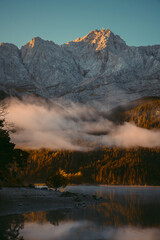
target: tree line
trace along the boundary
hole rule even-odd
[[[31,182],[43,182],[51,175],[55,174],[56,172],[60,172],[64,175],[67,176],[70,183],[110,184],[140,185],[160,185],[160,174],[159,176],[160,168],[160,148],[144,148],[140,147],[132,148],[126,148],[124,149],[116,147],[111,148],[105,148],[99,149],[92,151],[87,152],[67,151],[52,151],[45,149],[28,151],[28,158],[25,162],[23,166],[18,169],[17,173],[17,177],[21,178],[24,182],[27,180]]]

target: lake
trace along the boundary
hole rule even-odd
[[[67,240],[160,240],[160,187],[150,187],[106,186],[69,186],[64,190],[94,195],[94,194],[107,200],[103,203],[92,205],[89,207],[77,206],[73,209],[66,209],[50,211],[45,211],[26,213],[18,215],[12,215],[0,217],[0,240],[8,239],[9,240],[62,240],[60,239]]]

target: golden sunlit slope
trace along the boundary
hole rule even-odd
[[[149,97],[145,98],[139,99],[128,104],[123,106],[118,107],[113,110],[108,114],[108,118],[114,122],[117,123],[129,122],[133,122],[139,127],[150,129],[156,128],[160,128],[160,98],[158,97]]]

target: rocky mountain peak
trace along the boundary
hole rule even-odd
[[[0,44],[0,90],[10,95],[20,95],[32,93],[48,98],[59,98],[90,104],[95,101],[101,102],[105,103],[108,109],[116,106],[119,104],[145,96],[159,96],[160,88],[159,79],[160,81],[160,46],[136,47],[130,47],[126,45],[125,41],[108,29],[106,29],[92,31],[85,36],[68,43],[60,46],[51,41],[47,41],[37,37],[33,39],[19,50],[15,45],[4,43]]]
[[[103,29],[99,30],[96,30],[92,31],[85,36],[81,38],[78,38],[72,42],[76,43],[79,42],[84,42],[89,44],[95,46],[96,50],[101,50],[105,49],[108,45],[113,45],[117,43],[118,42],[120,44],[125,44],[125,43],[118,35],[114,35],[112,31],[109,29]]]
[[[35,38],[31,38],[33,39],[28,43],[24,45],[27,46],[31,48],[35,47],[35,46],[40,44],[44,42],[44,40],[39,37],[33,37]]]
[[[18,47],[16,45],[9,43],[2,43],[4,42],[0,43],[0,49],[2,49],[7,50],[5,49],[13,50],[11,49],[15,50],[18,50]]]
[[[19,56],[19,51],[18,47],[13,44],[7,43],[0,43],[0,61],[2,58],[2,56],[8,59],[5,59],[8,61],[11,56]]]

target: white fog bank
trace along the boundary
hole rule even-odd
[[[34,149],[35,148],[65,149],[72,150],[86,150],[84,142],[89,146],[93,143],[99,146],[108,146],[131,147],[139,146],[144,147],[160,147],[160,130],[150,130],[137,127],[135,124],[127,123],[117,126],[107,119],[95,108],[77,104],[71,103],[66,106],[62,103],[47,103],[35,98],[33,101],[26,102],[27,100],[22,101],[15,99],[11,99],[7,110],[7,121],[13,124],[16,131],[11,134],[11,138],[17,147]]]

